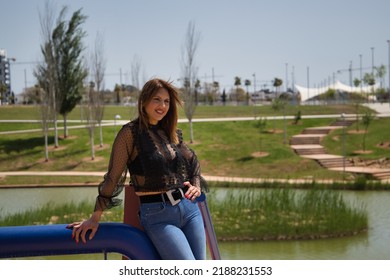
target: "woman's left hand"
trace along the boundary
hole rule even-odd
[[[188,189],[186,193],[184,194],[186,198],[191,200],[193,201],[198,197],[202,194],[201,193],[200,188],[193,186],[190,182],[186,181],[183,185],[187,187],[188,187]]]

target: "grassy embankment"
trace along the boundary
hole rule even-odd
[[[275,239],[279,240],[324,238],[354,235],[367,230],[368,226],[368,217],[363,205],[350,205],[344,201],[340,193],[329,190],[311,190],[298,194],[290,188],[282,189],[258,190],[248,189],[237,191],[229,190],[224,199],[218,199],[211,192],[208,202],[217,237],[221,241],[244,240],[266,240]],[[79,204],[68,203],[58,206],[48,204],[39,209],[11,215],[0,219],[0,226],[55,224],[69,223],[88,218],[93,207],[91,203],[84,202]],[[106,211],[100,221],[123,222],[122,206]]]

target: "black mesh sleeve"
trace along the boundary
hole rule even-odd
[[[95,205],[95,211],[98,210],[104,211],[105,210],[121,204],[121,199],[117,198],[122,191],[126,180],[127,163],[132,152],[133,148],[133,139],[131,131],[129,127],[125,125],[118,133],[114,141],[111,153],[110,160],[107,173],[105,175],[103,181],[99,185],[98,190],[98,194]]]

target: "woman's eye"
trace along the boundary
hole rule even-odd
[[[152,101],[157,104],[161,104],[162,102],[165,106],[169,106],[170,105],[170,101],[169,99],[165,100],[163,100],[159,98],[153,98]]]

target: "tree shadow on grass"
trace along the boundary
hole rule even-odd
[[[0,140],[0,149],[3,153],[10,154],[14,152],[18,153],[22,153],[26,151],[35,149],[37,147],[44,145],[44,141],[43,137],[35,137],[31,138],[25,139],[3,140]],[[48,141],[51,143],[54,141],[54,137],[49,137]]]

